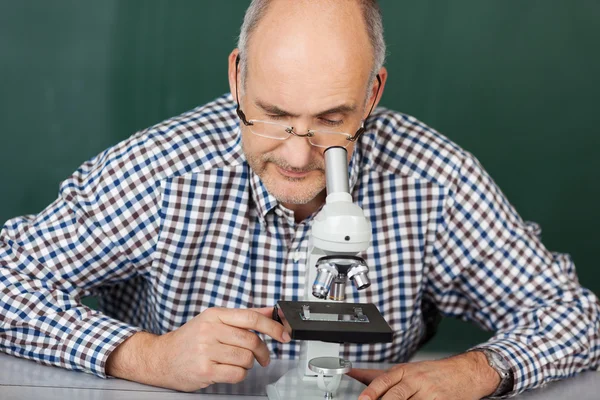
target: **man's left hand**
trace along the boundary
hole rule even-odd
[[[381,398],[385,400],[431,400],[435,399],[452,400],[475,400],[489,395],[495,391],[500,382],[500,378],[497,372],[490,367],[484,354],[478,351],[474,351],[441,360],[409,363],[397,365],[386,371],[371,369],[353,369],[347,374],[369,386],[360,395],[359,400],[375,400]]]

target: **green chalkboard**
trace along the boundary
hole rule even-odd
[[[597,249],[600,244],[600,156],[600,76],[600,2],[589,0],[539,0],[517,1],[495,0],[381,0],[389,52],[387,65],[391,75],[381,104],[417,116],[477,156],[525,219],[541,223],[545,245],[552,250],[570,253],[576,262],[581,283],[600,294]],[[57,196],[58,184],[87,159],[142,128],[206,102],[227,91],[226,57],[234,46],[247,1],[147,0],[25,0],[0,2],[0,223],[14,216],[39,212]],[[434,350],[459,351],[487,337],[486,333],[460,322],[444,321],[437,338],[427,347]]]

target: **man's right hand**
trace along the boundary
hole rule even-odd
[[[108,358],[106,368],[107,375],[182,391],[194,391],[208,386],[214,383],[236,383],[242,381],[257,360],[261,366],[267,366],[270,360],[269,351],[265,344],[253,330],[267,335],[280,342],[287,343],[290,339],[281,324],[271,319],[272,307],[256,309],[241,309],[209,308],[179,328],[162,336],[158,336],[143,332],[136,333],[116,348]]]

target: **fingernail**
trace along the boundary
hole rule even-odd
[[[358,400],[371,400],[371,398],[370,397],[365,395],[361,395]]]
[[[284,332],[282,336],[284,341],[284,342],[288,343],[291,339],[290,335],[286,332]]]

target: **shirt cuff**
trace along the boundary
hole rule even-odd
[[[513,396],[526,390],[541,386],[543,383],[543,378],[542,365],[532,352],[521,343],[517,341],[506,338],[491,338],[490,340],[471,349],[468,351],[474,351],[483,349],[487,349],[495,352],[502,356],[510,365],[513,373],[514,381],[513,387],[508,393],[497,398],[504,398]]]
[[[87,318],[72,331],[64,345],[64,349],[62,355],[67,368],[81,370],[95,375],[102,378],[107,378],[105,369],[107,359],[114,349],[128,338],[142,329],[134,327],[101,314],[98,314]]]

